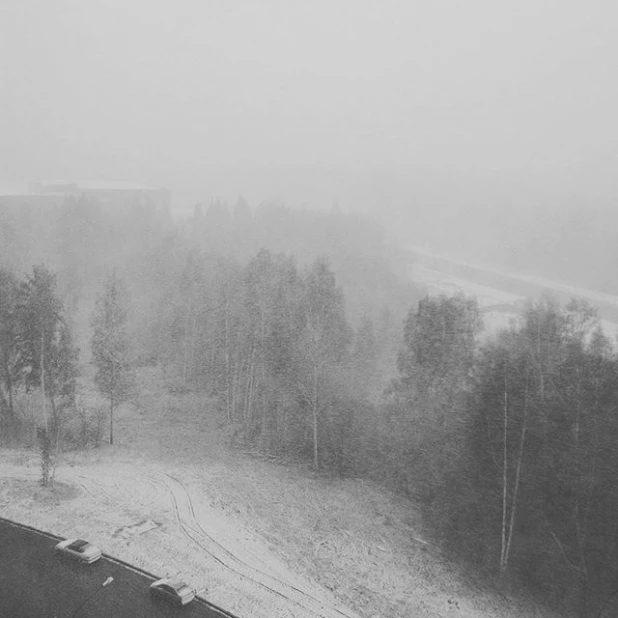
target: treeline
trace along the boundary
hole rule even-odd
[[[425,300],[407,318],[399,379],[394,382],[390,413],[402,430],[397,452],[401,458],[404,490],[419,500],[437,537],[452,556],[505,586],[534,593],[538,599],[563,612],[586,616],[615,616],[618,606],[618,493],[614,485],[618,469],[618,380],[618,356],[601,329],[594,310],[575,300],[564,308],[547,299],[529,305],[521,322],[499,333],[480,348],[475,340],[479,314],[473,303],[460,299]]]
[[[336,205],[328,211],[313,211],[306,209],[294,209],[277,200],[264,201],[253,209],[241,198],[231,207],[221,201],[214,201],[206,208],[196,205],[193,215],[183,223],[183,237],[192,249],[205,250],[229,257],[245,264],[264,247],[275,254],[293,255],[299,266],[304,267],[321,257],[327,258],[345,292],[348,315],[352,323],[357,324],[365,314],[372,315],[380,311],[383,305],[390,305],[392,312],[408,305],[414,297],[412,286],[406,283],[408,266],[400,257],[396,249],[388,243],[384,231],[376,222],[352,213],[343,213]]]
[[[146,306],[157,292],[159,277],[182,268],[186,254],[193,252],[210,253],[245,264],[263,248],[272,252],[294,255],[299,266],[304,267],[320,257],[327,257],[346,295],[348,315],[352,323],[357,324],[365,314],[376,317],[385,305],[398,317],[403,316],[414,296],[414,289],[407,281],[406,264],[402,264],[395,249],[389,245],[379,225],[355,214],[342,212],[337,208],[322,212],[291,208],[273,199],[251,207],[241,197],[233,207],[216,200],[207,207],[196,206],[192,216],[177,222],[142,196],[110,197],[105,203],[92,196],[69,196],[58,204],[27,203],[4,206],[0,211],[0,265],[20,276],[38,264],[44,264],[57,274],[59,291],[70,313],[75,316],[81,310],[87,316],[104,276],[114,268],[131,289],[134,302]],[[78,316],[78,325],[87,330],[87,319]]]
[[[18,276],[28,272],[35,266],[43,264],[56,274],[59,295],[63,298],[68,312],[75,313],[80,304],[96,295],[102,280],[113,267],[123,268],[138,256],[150,253],[173,228],[171,217],[155,207],[145,198],[119,198],[111,204],[104,203],[92,196],[67,196],[59,203],[29,203],[26,196],[23,203],[3,205],[0,211],[0,266]]]
[[[300,269],[292,258],[262,250],[244,267],[220,256],[191,254],[180,277],[173,279],[158,304],[158,319],[153,323],[156,345],[150,356],[151,362],[163,363],[169,381],[180,387],[202,390],[215,398],[226,422],[233,425],[244,444],[271,454],[286,454],[311,460],[316,468],[332,467],[341,471],[350,468],[353,448],[350,439],[355,403],[370,400],[380,389],[380,358],[389,353],[379,342],[379,332],[393,327],[387,315],[377,326],[367,317],[355,331],[348,323],[342,291],[329,264],[324,259]]]

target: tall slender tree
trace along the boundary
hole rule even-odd
[[[317,260],[305,274],[304,281],[304,327],[298,342],[298,371],[297,386],[301,399],[309,411],[312,440],[313,464],[316,470],[320,467],[319,446],[320,425],[323,417],[332,405],[333,391],[337,387],[336,383],[337,371],[346,360],[352,336],[351,330],[346,321],[343,292],[336,282],[335,276],[325,260]]]
[[[134,377],[129,357],[129,342],[126,330],[128,307],[128,293],[122,280],[113,271],[106,280],[102,294],[98,297],[92,317],[93,336],[91,342],[92,357],[96,367],[95,382],[100,392],[108,399],[110,412],[109,439],[111,445],[114,441],[114,413],[117,406],[129,397],[134,387]]]
[[[20,357],[19,340],[18,314],[17,310],[18,284],[15,278],[7,271],[0,269],[0,410],[0,414],[5,415],[12,422],[15,417],[13,400],[14,388],[19,376],[19,361]]]

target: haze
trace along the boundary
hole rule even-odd
[[[212,196],[235,198],[239,193],[254,201],[278,195],[297,204],[376,208],[454,196],[463,204],[522,194],[615,196],[618,190],[614,168],[616,163],[618,87],[615,79],[618,57],[615,29],[616,8],[612,2],[469,1],[397,2],[336,1],[288,2],[166,2],[147,0],[30,2],[5,0],[0,8],[1,175],[10,181],[63,178],[133,180],[171,188],[179,205]]]
[[[566,0],[380,0],[0,0],[0,597],[0,616],[77,615],[82,609],[104,615],[149,615],[149,582],[165,575],[179,578],[223,616],[321,618],[378,617],[546,618],[618,616],[618,379],[618,47],[616,3]],[[92,572],[62,565],[51,535],[91,542],[104,554]],[[117,557],[136,577],[124,580]]]

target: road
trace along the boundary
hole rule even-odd
[[[57,538],[0,519],[0,618],[71,618],[76,611],[75,618],[174,618],[179,615],[185,618],[230,618],[229,614],[198,599],[183,608],[177,608],[163,600],[151,597],[148,587],[154,578],[105,556],[91,565],[83,565],[57,554],[54,550]],[[105,587],[101,586],[108,577],[113,577],[113,582]]]

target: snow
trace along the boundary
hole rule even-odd
[[[414,505],[363,479],[338,479],[315,475],[301,465],[283,465],[257,459],[229,449],[222,440],[221,421],[209,400],[196,394],[173,395],[165,391],[161,377],[154,370],[140,382],[140,407],[127,406],[117,412],[116,444],[87,452],[65,454],[56,476],[64,491],[53,499],[36,484],[41,470],[35,452],[0,450],[0,511],[2,516],[61,536],[86,538],[106,553],[161,577],[179,578],[192,587],[207,589],[199,596],[244,618],[294,617],[299,618],[437,618],[452,614],[465,618],[523,618],[548,615],[525,603],[506,600],[479,588],[441,556],[428,537]]]

